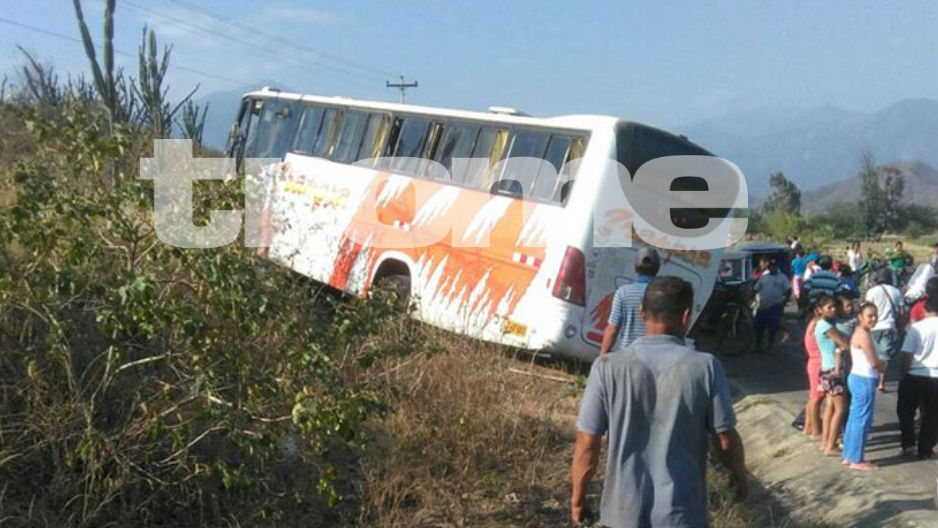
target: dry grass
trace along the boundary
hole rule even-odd
[[[443,353],[404,360],[388,375],[388,399],[395,411],[379,426],[375,447],[363,463],[362,523],[372,526],[532,526],[555,525],[567,516],[569,456],[573,439],[573,423],[577,400],[573,375],[569,384],[510,372],[509,367],[519,368],[524,364],[506,357],[495,347],[442,334]],[[567,376],[554,370],[533,366],[531,371]]]

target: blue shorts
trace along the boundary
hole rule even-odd
[[[757,310],[753,320],[753,329],[760,330],[766,328],[777,330],[781,328],[781,322],[783,310],[783,307],[780,303],[766,308],[761,308]]]

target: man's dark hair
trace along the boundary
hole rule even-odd
[[[938,277],[932,277],[927,280],[924,290],[926,295],[930,298],[938,297]]]
[[[692,285],[688,282],[677,277],[668,276],[654,278],[645,289],[642,306],[649,319],[672,325],[677,325],[681,323],[684,312],[692,307],[694,299],[694,293]]]
[[[635,271],[640,275],[644,275],[647,277],[653,277],[658,274],[658,270],[661,266],[657,262],[647,263],[643,262],[635,267]]]
[[[826,271],[830,271],[833,265],[832,258],[828,255],[823,255],[818,262],[818,264],[822,270]]]
[[[882,267],[877,271],[876,280],[877,285],[881,284],[892,285],[893,279],[891,270],[887,267]]]
[[[925,303],[925,311],[932,313],[938,313],[938,296],[929,296]]]
[[[660,264],[656,262],[652,263],[646,263],[644,262],[636,264],[635,269],[638,274],[646,276],[654,276],[659,272]]]

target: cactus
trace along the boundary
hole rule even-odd
[[[108,116],[111,122],[124,116],[118,115],[121,109],[118,103],[114,69],[114,54],[113,41],[114,29],[113,18],[117,0],[105,0],[103,43],[103,58],[100,62],[89,30],[84,18],[80,0],[72,0],[85,52],[90,62],[95,88],[108,111]]]
[[[202,107],[188,99],[182,109],[182,113],[180,127],[183,138],[192,139],[197,149],[201,147],[203,131],[208,108],[208,104]]]
[[[198,85],[175,106],[171,106],[167,99],[168,87],[164,87],[164,82],[169,63],[172,47],[163,47],[162,55],[158,55],[158,49],[157,40],[154,32],[144,27],[139,52],[139,77],[133,90],[141,106],[140,124],[148,128],[157,137],[163,138],[171,136],[173,119],[177,113],[191,98],[198,89]]]
[[[22,67],[21,72],[25,90],[28,95],[40,108],[47,109],[54,108],[62,102],[64,95],[58,81],[58,76],[52,66],[41,64],[28,52],[24,48],[17,46],[28,62]]]

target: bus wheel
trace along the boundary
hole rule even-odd
[[[394,302],[397,307],[403,310],[408,310],[410,300],[411,280],[410,276],[406,275],[393,274],[382,277],[376,281],[376,286],[380,289],[394,293]]]

